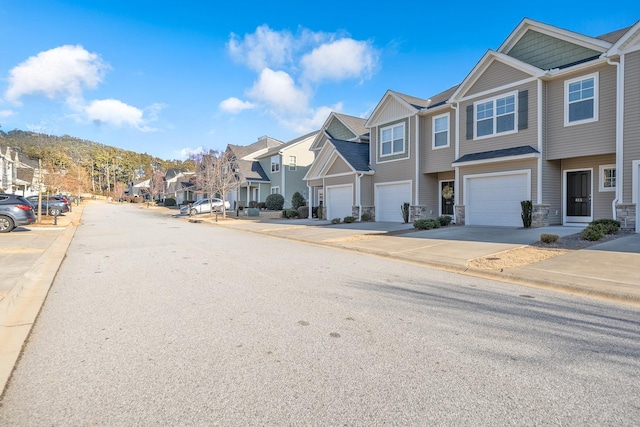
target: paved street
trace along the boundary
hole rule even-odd
[[[264,236],[207,224],[195,224],[128,205],[97,204],[88,206],[0,404],[0,426],[82,425],[396,425],[636,425],[640,415],[640,312],[637,308],[425,268],[380,257]]]

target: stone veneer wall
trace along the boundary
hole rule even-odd
[[[465,225],[465,206],[461,205],[457,205],[455,206],[456,220],[456,224],[459,225]]]
[[[410,215],[409,222],[414,222],[415,220],[422,219],[426,219],[428,214],[428,211],[426,206],[411,206],[410,209]]]
[[[375,221],[375,207],[373,206],[363,206],[362,209],[362,215],[367,214],[370,216],[369,221]],[[356,208],[356,214],[354,215],[357,219],[357,215],[358,213]]]
[[[622,229],[635,231],[636,226],[637,210],[636,204],[616,204],[616,210],[617,220],[620,221]]]
[[[544,227],[549,226],[549,217],[548,219],[549,213],[550,205],[546,204],[534,204],[533,207],[532,218],[532,222],[531,227],[533,228]]]

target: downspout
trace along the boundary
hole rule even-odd
[[[454,153],[454,161],[459,158],[459,132],[458,130],[460,125],[459,118],[459,106],[451,104],[451,108],[455,110],[455,124]],[[454,169],[454,213],[453,217],[455,222],[457,222],[455,207],[459,205],[459,168],[457,165]]]
[[[538,158],[537,185],[537,204],[542,204],[543,202],[542,192],[543,178],[543,160],[545,155],[543,152],[543,119],[542,121],[543,111],[542,80],[538,77],[537,84],[537,103],[538,101],[537,116],[538,150],[541,156]]]
[[[616,178],[615,197],[612,203],[612,218],[617,220],[617,212],[616,205],[622,198],[623,174],[623,141],[624,89],[623,75],[624,69],[624,55],[622,55],[619,62],[615,62],[607,57],[607,64],[616,66]]]
[[[418,207],[419,203],[419,186],[420,169],[419,164],[420,166],[420,161],[419,154],[420,156],[419,143],[419,117],[417,114],[414,116],[416,121],[415,126],[416,126],[415,135],[415,157],[416,155],[415,164],[415,188],[414,201],[413,205]]]
[[[308,193],[309,202],[308,205],[308,218],[311,219],[312,219],[312,212],[313,200],[313,196],[312,187],[308,184],[307,183]]]
[[[282,195],[285,199],[285,206],[286,204],[286,198],[285,177],[285,172],[284,155],[282,151],[279,151],[280,158],[281,164],[281,193]]]
[[[361,221],[362,213],[361,192],[361,178],[362,178],[364,174],[362,173],[357,173],[356,176],[356,200],[358,204],[358,221]]]

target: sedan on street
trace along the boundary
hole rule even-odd
[[[218,198],[205,198],[197,201],[192,204],[182,206],[180,209],[181,214],[188,214],[193,215],[201,213],[218,212],[222,211],[224,205],[225,209],[230,209],[230,204],[228,201],[224,201]]]
[[[41,196],[41,209],[38,209],[38,195],[26,197],[27,199],[33,206],[36,211],[40,210],[42,213],[47,214],[51,216],[58,216],[63,213],[69,212],[70,210],[69,205],[64,202],[61,198],[54,196]]]
[[[0,194],[0,233],[6,233],[11,231],[18,226],[33,224],[35,222],[36,218],[33,208],[30,202],[26,199],[24,197],[12,194]]]

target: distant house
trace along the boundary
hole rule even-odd
[[[195,180],[195,172],[185,172],[179,169],[173,168],[169,168],[166,172],[163,178],[164,186],[165,186],[164,191],[165,197],[173,197],[176,201],[177,205],[179,205],[197,200]]]
[[[5,192],[15,194],[19,194],[27,197],[38,193],[39,181],[38,162],[27,157],[21,158],[19,149],[4,146],[0,146],[0,192]]]

